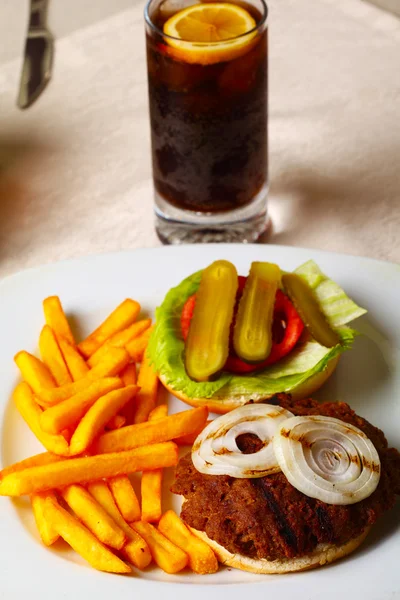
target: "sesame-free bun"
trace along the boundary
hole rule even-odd
[[[267,394],[257,393],[259,394],[249,393],[234,397],[227,397],[218,392],[211,398],[190,398],[180,391],[174,389],[171,384],[167,384],[162,374],[159,377],[164,386],[175,396],[184,402],[194,407],[207,406],[210,412],[220,414],[224,414],[251,401],[256,402],[260,402],[269,398],[272,394]],[[297,400],[309,397],[324,384],[336,368],[339,358],[340,357],[336,357],[329,362],[327,366],[323,371],[312,376],[295,388],[290,391],[291,396]]]
[[[264,559],[254,559],[238,554],[231,553],[218,543],[208,537],[206,533],[190,528],[193,533],[208,544],[212,549],[216,555],[220,563],[235,568],[254,573],[263,574],[283,574],[291,572],[302,571],[319,567],[333,562],[355,551],[365,539],[368,533],[370,528],[366,528],[362,534],[342,545],[338,546],[331,544],[318,544],[314,551],[305,555],[291,559],[279,559],[271,561]]]

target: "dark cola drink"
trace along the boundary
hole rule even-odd
[[[192,63],[190,52],[177,52],[162,33],[166,17],[160,4],[150,15],[154,27],[146,27],[149,98],[153,176],[156,200],[163,209],[177,215],[184,210],[189,215],[195,215],[206,223],[211,216],[209,230],[217,217],[223,222],[225,214],[238,214],[262,195],[265,203],[268,177],[267,134],[267,27],[261,27],[237,54],[222,53],[221,60],[208,64]],[[264,17],[254,5],[241,4],[258,25]]]

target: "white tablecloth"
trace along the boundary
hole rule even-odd
[[[400,261],[400,20],[361,0],[270,0],[270,163],[271,185],[269,204],[273,227],[268,241]],[[152,198],[143,17],[143,3],[57,40],[54,76],[50,86],[34,106],[23,113],[15,107],[21,60],[15,59],[0,66],[0,277],[42,263],[98,252],[159,245],[153,227]]]

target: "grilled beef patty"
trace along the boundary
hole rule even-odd
[[[323,415],[337,418],[357,426],[370,438],[379,453],[382,467],[379,485],[371,496],[356,504],[344,506],[331,505],[308,497],[293,487],[282,472],[256,479],[238,479],[227,476],[204,475],[194,468],[190,454],[181,459],[177,468],[172,491],[186,498],[181,515],[186,524],[204,532],[232,553],[238,553],[256,559],[289,559],[309,553],[320,543],[342,544],[360,535],[366,527],[372,525],[380,515],[394,505],[396,494],[400,494],[400,455],[397,450],[388,448],[384,433],[360,417],[346,403],[329,403],[321,404],[311,399],[292,401],[289,395],[280,394],[267,402],[280,405],[296,415]],[[242,434],[237,444],[243,452],[251,453],[259,450],[259,439],[252,434]]]

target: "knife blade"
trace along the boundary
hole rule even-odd
[[[27,35],[25,43],[24,56],[17,102],[18,108],[25,109],[31,106],[42,93],[51,79],[54,56],[54,38],[47,26],[47,20],[48,0],[31,0],[30,5],[30,16]]]

